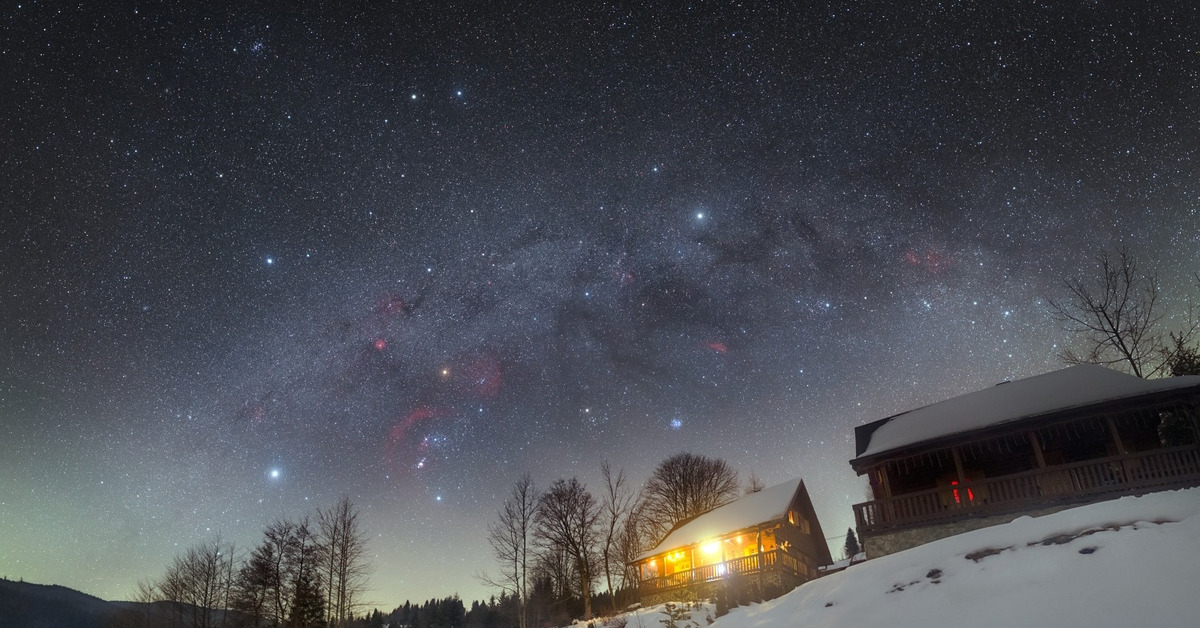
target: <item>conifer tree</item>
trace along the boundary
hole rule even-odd
[[[860,544],[853,528],[848,528],[845,540],[844,550],[847,559],[853,558],[856,555],[861,552]]]

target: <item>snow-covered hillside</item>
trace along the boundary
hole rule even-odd
[[[1126,498],[1077,508],[1038,518],[1024,517],[1006,525],[975,531],[867,562],[807,584],[774,601],[732,610],[713,624],[713,628],[855,628],[980,627],[1195,628],[1200,625],[1200,488]]]

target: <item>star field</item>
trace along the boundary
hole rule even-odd
[[[866,490],[850,469],[854,426],[961,393],[1058,368],[1057,351],[1072,340],[1054,324],[1045,300],[1061,296],[1063,278],[1091,276],[1097,252],[1125,245],[1161,276],[1165,311],[1179,316],[1200,265],[1200,15],[1193,3],[984,4],[752,3],[531,5],[508,7],[331,3],[304,10],[218,9],[171,2],[107,7],[21,1],[2,8],[0,150],[0,576],[69,586],[108,599],[126,599],[182,549],[217,533],[245,548],[278,516],[298,517],[347,495],[362,509],[376,565],[369,597],[382,608],[457,592],[467,600],[492,595],[473,575],[494,569],[484,535],[514,480],[527,470],[542,487],[565,475],[595,484],[604,458],[640,482],[660,460],[683,449],[717,457],[772,484],[803,475],[827,533],[844,532]]]

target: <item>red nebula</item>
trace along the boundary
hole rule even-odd
[[[388,344],[386,340],[382,338],[377,338],[373,343],[373,347],[378,351],[383,351],[387,348]]]
[[[403,418],[394,423],[389,432],[385,450],[385,461],[389,473],[398,477],[413,466],[405,461],[397,459],[423,450],[422,441],[412,443],[411,431],[417,424],[440,417],[445,413],[439,409],[423,406],[414,410]],[[421,458],[421,467],[426,466],[427,462],[425,458]]]
[[[720,354],[724,355],[728,353],[728,348],[726,344],[722,342],[718,341],[707,341],[704,346]]]
[[[928,248],[923,252],[911,250],[906,251],[904,255],[907,263],[912,266],[917,266],[922,268],[931,274],[940,274],[949,268],[951,262],[949,258],[941,252],[933,248]]]
[[[238,416],[246,420],[252,425],[256,426],[261,424],[267,419],[268,405],[271,395],[267,395],[257,401],[248,401],[244,403],[238,411]]]
[[[375,309],[376,313],[383,317],[388,318],[394,317],[405,313],[406,303],[397,294],[389,294],[384,296],[378,301]]]
[[[631,271],[623,269],[617,269],[612,272],[614,277],[622,287],[630,285],[636,280],[636,275]]]

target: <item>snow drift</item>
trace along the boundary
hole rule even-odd
[[[713,628],[867,628],[872,627],[905,628],[955,626],[984,627],[1085,627],[1194,628],[1200,625],[1200,488],[1163,492],[1088,505],[1037,518],[1023,517],[1010,523],[959,535],[889,556],[871,560],[804,585],[774,601],[734,609],[714,622]],[[642,609],[640,618],[645,624],[651,609]]]

